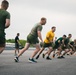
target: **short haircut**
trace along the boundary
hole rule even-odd
[[[72,36],[72,34],[68,34],[68,36]]]
[[[46,20],[46,18],[44,17],[42,17],[41,20]]]
[[[56,28],[54,25],[51,29]]]
[[[3,7],[8,6],[9,6],[9,2],[7,0],[3,0],[2,2],[2,6],[5,6]]]
[[[19,35],[19,33],[16,34]]]
[[[66,35],[63,35],[63,37],[66,37]]]

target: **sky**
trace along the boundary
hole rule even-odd
[[[56,30],[55,35],[56,37],[60,37],[64,34],[68,35],[70,32],[72,35],[72,39],[75,39],[76,37],[76,27],[75,29],[76,25],[76,0],[8,0],[10,5],[9,6],[8,10],[6,11],[9,11],[11,15],[11,24],[9,28],[5,30],[6,34],[6,39],[14,39],[17,33],[20,33],[20,39],[22,39],[26,40],[27,36],[31,30],[31,29],[36,23],[40,22],[40,18],[42,17],[46,17],[47,18],[47,22],[46,25],[43,26],[42,35],[43,39],[45,39],[46,34],[50,29],[51,31],[51,27],[54,26],[56,26]],[[0,4],[1,2],[3,0],[0,0]]]

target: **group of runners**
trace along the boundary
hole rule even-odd
[[[32,43],[33,44],[34,44],[35,48],[36,46],[36,51],[35,49],[32,55],[29,59],[30,62],[36,62],[34,63],[38,62],[34,59],[38,59],[43,51],[46,49],[44,48],[48,48],[46,52],[42,54],[42,57],[45,58],[45,55],[47,60],[51,60],[50,54],[53,52],[52,58],[53,56],[53,59],[56,55],[58,59],[66,58],[64,56],[65,54],[69,55],[73,55],[75,53],[76,49],[76,39],[73,41],[71,41],[72,34],[68,34],[68,36],[65,35],[65,34],[61,37],[54,41],[55,34],[56,28],[55,26],[52,26],[50,30],[47,32],[46,37],[43,42],[41,31],[42,30],[42,26],[46,24],[47,20],[46,18],[42,17],[39,23],[35,24],[33,28],[31,30],[27,37],[27,41],[23,49],[20,50],[20,51],[14,60],[16,61],[14,62],[18,62],[19,61],[19,57],[27,50],[28,50],[28,49]],[[39,41],[40,38],[40,43]]]
[[[68,36],[65,35],[65,34],[61,37],[54,41],[55,34],[56,28],[55,26],[52,26],[50,30],[48,31],[44,40],[43,40],[41,32],[43,28],[42,26],[46,24],[47,20],[45,17],[43,17],[39,20],[41,21],[34,25],[34,26],[31,30],[29,34],[27,36],[27,41],[23,49],[19,50],[21,51],[16,56],[14,59],[16,63],[17,62],[19,61],[19,57],[29,48],[31,44],[34,44],[35,48],[36,46],[36,51],[35,49],[33,53],[30,57],[29,60],[30,62],[34,62],[36,63],[38,62],[34,59],[38,59],[43,51],[46,49],[44,48],[48,48],[46,52],[42,54],[42,57],[45,58],[45,55],[47,60],[51,60],[50,54],[53,52],[53,56],[52,54],[53,59],[57,54],[57,58],[64,58],[64,55],[67,54],[71,55],[75,53],[76,49],[76,38],[74,41],[70,41],[70,40],[72,36],[72,34],[68,34]],[[5,29],[9,27],[10,25],[10,13],[6,11],[9,5],[8,1],[4,0],[3,0],[1,5],[0,14],[0,53],[2,53],[5,47]],[[19,34],[16,35],[18,35],[15,39],[16,42],[17,42],[16,40],[18,39]],[[17,49],[18,45],[17,43],[16,43],[16,45],[15,43]],[[63,53],[61,52],[64,51]]]

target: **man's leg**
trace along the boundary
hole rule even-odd
[[[29,59],[30,62],[36,62],[34,63],[38,62],[34,60],[35,55],[40,51],[40,46],[41,45],[37,44],[35,45],[36,49],[33,53],[31,57]]]
[[[42,48],[36,58],[37,60],[45,48],[42,47]]]
[[[49,57],[52,51],[53,51],[52,47],[49,47],[48,54]]]
[[[49,57],[52,51],[53,51],[52,47],[49,47],[49,49],[44,55],[48,54],[49,55],[45,58],[48,60],[51,60],[51,58]]]
[[[19,43],[18,46],[17,52],[19,53]]]
[[[31,58],[34,58],[36,54],[40,51],[40,46],[41,45],[37,44],[35,45],[36,49],[32,55]]]
[[[2,39],[0,41],[1,45],[0,43],[0,54],[4,51],[5,47],[5,41],[6,40]]]
[[[62,50],[61,46],[59,47],[58,47],[57,51],[58,49],[58,54],[57,54],[59,59],[60,57],[61,59],[62,53],[61,55]]]
[[[22,49],[20,51],[18,55],[19,58],[29,47],[31,45],[28,43],[26,43],[25,47]]]
[[[19,50],[18,48],[18,52],[19,54]]]
[[[69,49],[65,49],[63,55],[62,53],[63,56],[70,51]]]
[[[29,48],[30,44],[28,43],[26,43],[25,47],[22,49],[20,51],[18,55],[15,59],[15,63],[16,62],[20,61],[17,59]]]
[[[52,58],[55,58],[55,50],[54,48]]]
[[[17,49],[15,49],[15,57],[17,54]]]
[[[76,50],[73,55],[76,56]]]
[[[0,54],[4,51],[5,47],[0,47]]]

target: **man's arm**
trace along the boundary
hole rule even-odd
[[[37,31],[39,39],[43,42],[42,35],[41,36],[41,31]]]
[[[67,44],[73,48],[73,46],[69,43]]]
[[[17,40],[18,44],[21,45],[19,40]]]
[[[10,25],[10,19],[6,19],[5,28],[8,28]]]
[[[46,37],[48,41],[50,41],[49,37]]]

